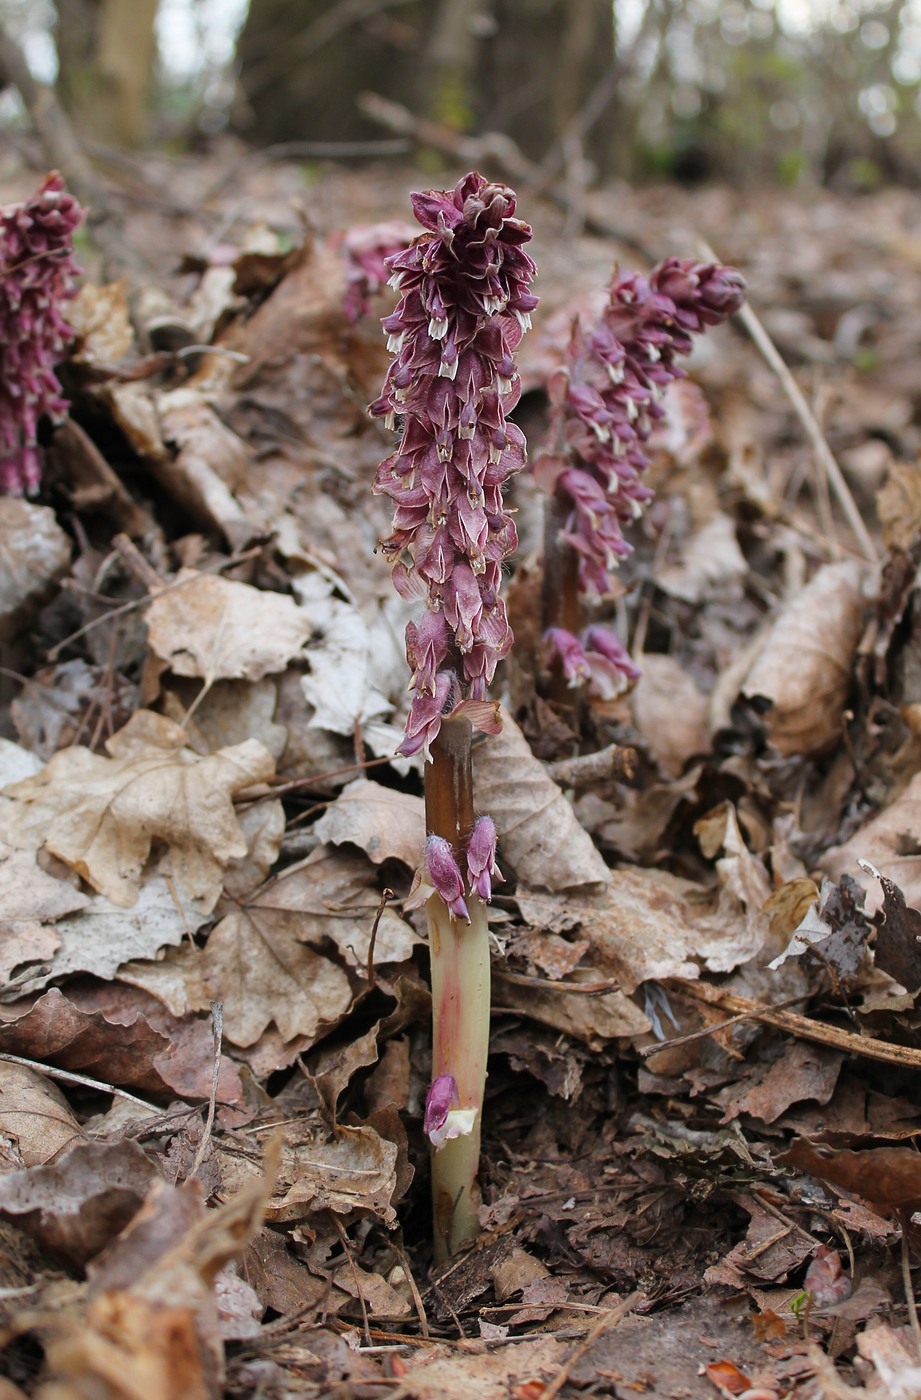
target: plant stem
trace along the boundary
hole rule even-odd
[[[477,1209],[481,1197],[477,1181],[489,1033],[490,997],[490,959],[486,907],[475,894],[466,894],[471,923],[453,918],[440,896],[432,895],[427,905],[430,945],[433,1004],[433,1078],[450,1073],[456,1079],[460,1108],[477,1110],[472,1133],[450,1140],[432,1155],[432,1174],[435,1262],[443,1262],[480,1233]],[[431,746],[432,762],[426,766],[425,783],[427,832],[450,841],[456,852],[464,852],[474,821],[471,757],[471,728],[467,719],[445,720]]]
[[[584,610],[579,585],[579,556],[575,548],[560,536],[571,511],[571,502],[557,489],[545,502],[543,568],[541,598],[541,635],[553,628],[561,628],[577,637],[585,623]],[[577,693],[568,685],[559,662],[553,662],[544,698],[569,711],[577,709]]]

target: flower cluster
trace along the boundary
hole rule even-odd
[[[579,554],[579,583],[584,592],[600,596],[610,590],[612,571],[631,550],[622,527],[638,515],[652,494],[641,478],[649,462],[646,445],[653,429],[666,413],[661,401],[664,388],[684,374],[676,359],[691,352],[693,337],[737,312],[744,298],[744,280],[734,268],[670,258],[658,265],[648,279],[635,275],[612,280],[608,305],[595,326],[588,328],[576,321],[564,366],[553,376],[550,386],[553,450],[540,461],[537,473],[544,486],[567,504],[568,517],[562,536]],[[604,697],[617,693],[637,673],[616,637],[603,629],[591,628],[581,640],[556,627],[544,638],[551,658],[556,658],[571,685],[590,678]]]
[[[403,221],[392,221],[369,225],[358,225],[350,227],[342,239],[341,250],[346,266],[347,284],[342,306],[350,323],[355,325],[368,311],[371,297],[387,284],[390,274],[386,259],[406,248],[415,236],[414,230]]]
[[[400,303],[383,322],[393,359],[382,394],[369,411],[392,426],[402,418],[400,447],[378,469],[374,489],[394,501],[392,533],[381,545],[393,565],[394,584],[403,597],[424,597],[427,608],[421,620],[406,627],[407,656],[413,671],[413,700],[401,753],[415,754],[436,737],[443,716],[462,704],[472,723],[489,729],[494,708],[483,703],[498,661],[506,656],[513,638],[499,591],[502,563],[518,544],[515,526],[502,501],[505,483],[524,463],[524,437],[507,419],[521,391],[513,357],[537,300],[528,289],[536,267],[522,247],[531,237],[530,227],[515,217],[516,197],[511,190],[471,172],[451,191],[412,195],[415,217],[425,230],[408,248],[388,259]]]
[[[481,816],[475,823],[468,840],[465,855],[467,886],[450,841],[436,835],[428,836],[425,851],[425,870],[428,886],[442,898],[454,918],[466,920],[470,918],[465,897],[466,887],[487,904],[491,899],[493,878],[503,879],[496,862],[497,832],[491,817]]]
[[[0,210],[0,492],[16,495],[35,492],[40,482],[41,463],[37,441],[38,423],[44,413],[58,419],[68,411],[54,369],[73,334],[61,311],[62,304],[75,295],[74,280],[79,271],[73,259],[73,235],[84,214],[74,198],[63,190],[63,179],[57,172],[50,174],[39,191],[25,203]]]

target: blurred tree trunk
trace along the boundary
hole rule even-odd
[[[578,119],[588,98],[611,71],[614,59],[613,0],[357,0],[253,0],[238,43],[240,82],[251,120],[243,132],[256,141],[367,139],[381,134],[355,107],[356,95],[369,89],[460,131],[501,131],[510,135],[532,159],[541,160]],[[602,116],[585,136],[585,153],[603,170],[610,164],[611,123]]]
[[[78,126],[99,140],[115,145],[137,146],[144,140],[156,50],[155,22],[158,0],[57,0],[58,21],[56,38],[60,68],[58,84],[62,100]]]
[[[493,0],[494,32],[484,45],[484,59],[479,88],[479,124],[482,129],[500,130],[509,135],[532,160],[543,161],[556,142],[565,141],[569,130],[578,125],[579,115],[595,90],[611,72],[614,62],[614,8],[612,0]],[[603,172],[609,167],[613,143],[610,120],[603,115],[585,136],[584,152]]]
[[[356,109],[356,96],[366,90],[377,92],[418,111],[425,85],[424,58],[428,34],[438,7],[422,0],[276,0],[252,0],[237,46],[240,86],[249,112],[238,124],[248,138],[262,144],[295,139],[345,141],[379,138],[382,132]]]

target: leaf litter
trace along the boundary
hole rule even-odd
[[[657,500],[635,527],[614,612],[644,673],[632,696],[555,709],[536,692],[530,483],[515,483],[523,544],[510,589],[521,647],[508,670],[503,734],[474,750],[477,802],[496,819],[503,876],[493,906],[495,983],[480,1242],[436,1277],[431,1272],[422,1107],[429,1076],[427,950],[409,894],[424,831],[418,763],[393,759],[406,709],[402,635],[406,613],[374,548],[388,523],[368,484],[390,441],[364,414],[388,361],[376,319],[391,309],[386,289],[358,322],[347,317],[343,230],[403,211],[413,171],[381,168],[361,180],[328,166],[308,230],[285,202],[291,167],[251,167],[247,205],[272,207],[278,229],[240,230],[233,270],[196,255],[224,213],[192,188],[181,219],[125,202],[125,237],[144,249],[212,355],[144,361],[124,295],[92,262],[73,316],[72,419],[55,431],[41,504],[0,501],[0,631],[13,659],[0,690],[0,1219],[3,1364],[10,1396],[69,1397],[374,1394],[547,1397],[591,1386],[597,1394],[871,1396],[921,1394],[899,1240],[914,1268],[921,965],[919,597],[919,433],[907,350],[921,303],[921,268],[876,233],[917,223],[915,194],[749,202],[725,190],[624,193],[631,226],[654,253],[688,254],[687,230],[718,236],[787,357],[796,342],[828,394],[827,430],[879,557],[876,565],[814,484],[812,451],[783,387],[749,342],[727,329],[676,387],[649,474]],[[547,421],[546,383],[571,314],[631,253],[597,237],[572,238],[539,200],[532,210],[547,322],[522,348],[523,422],[535,448]],[[874,361],[852,362],[830,323],[812,248],[835,270],[837,305],[869,305]],[[162,258],[165,247],[191,255],[181,276]]]

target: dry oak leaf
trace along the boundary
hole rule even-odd
[[[78,746],[57,753],[42,772],[5,790],[16,802],[0,811],[0,837],[23,848],[41,843],[113,903],[126,909],[136,902],[153,840],[164,841],[170,849],[172,874],[182,893],[208,912],[221,893],[223,870],[231,860],[246,855],[246,843],[233,809],[232,795],[274,776],[274,760],[261,743],[253,739],[202,758],[187,749],[185,731],[162,716],[141,709],[107,742],[108,758]]]
[[[855,653],[861,630],[861,586],[865,571],[854,562],[824,565],[806,587],[798,591],[773,623],[741,689],[744,698],[769,706],[765,717],[772,746],[783,756],[821,752],[840,737]]]
[[[305,611],[290,597],[184,567],[177,576],[172,585],[153,597],[147,612],[148,642],[154,654],[164,660],[175,675],[202,678],[208,687],[219,679],[244,679],[255,682],[269,674],[281,672],[301,650],[314,629]]]

